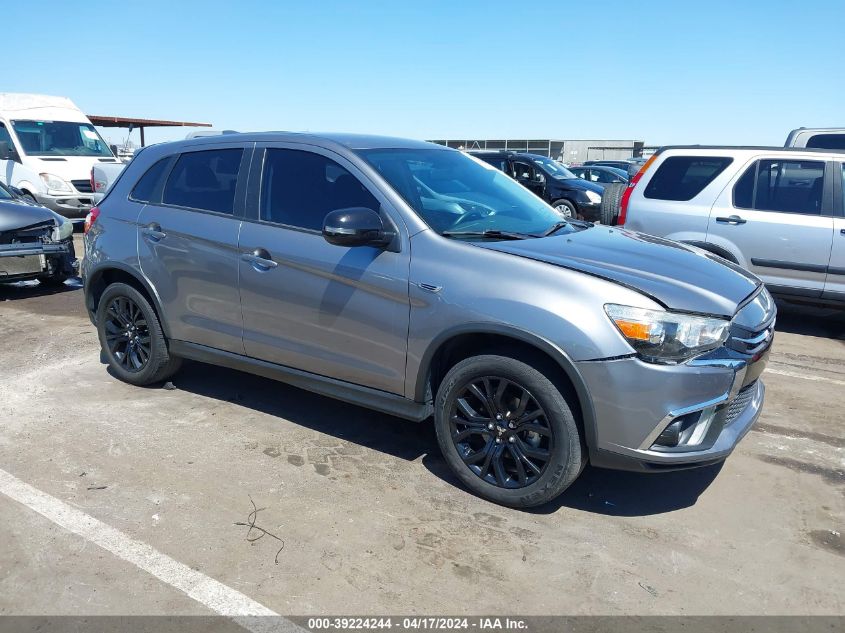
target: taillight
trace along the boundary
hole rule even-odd
[[[87,234],[93,225],[99,217],[100,211],[98,207],[92,207],[87,215],[85,219],[83,233]]]
[[[634,188],[641,178],[657,157],[659,153],[658,151],[647,160],[633,178],[629,182],[621,198],[619,215],[616,222],[617,226],[623,226],[626,221],[628,207],[631,195]]]

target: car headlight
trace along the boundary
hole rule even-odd
[[[628,342],[644,361],[668,364],[679,363],[718,347],[722,345],[728,337],[730,322],[724,319],[687,315],[658,310],[653,310],[613,304],[605,304],[605,311]]]
[[[63,222],[54,229],[54,241],[61,241],[66,239],[70,237],[73,233],[74,228],[72,223],[64,218]]]
[[[40,176],[43,182],[50,191],[63,192],[71,193],[72,190],[69,184],[57,176],[47,173],[41,173]]]
[[[585,194],[588,200],[593,203],[600,203],[603,197],[598,193],[593,191],[587,190]]]

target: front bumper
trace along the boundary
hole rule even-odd
[[[647,363],[633,357],[613,360],[580,362],[577,367],[591,391],[597,423],[595,445],[590,447],[590,460],[595,466],[629,470],[668,470],[708,465],[725,459],[750,429],[761,414],[765,391],[760,375],[765,367],[769,351],[769,346],[749,359],[737,358],[737,354],[725,354],[672,366]],[[676,421],[679,425],[687,423],[686,440],[675,447],[660,444],[663,435]]]
[[[581,202],[577,203],[579,213],[585,221],[593,222],[598,221],[600,218],[601,203]]]
[[[94,194],[82,193],[75,192],[60,195],[44,194],[34,194],[37,202],[67,218],[83,218],[87,215],[94,203]]]
[[[0,283],[6,283],[62,274],[69,276],[75,275],[77,265],[73,242],[71,238],[60,242],[52,243],[21,243],[0,245]]]

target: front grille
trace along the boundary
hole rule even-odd
[[[93,191],[91,185],[90,180],[72,180],[71,182],[76,190],[82,193],[92,193]]]
[[[750,404],[755,394],[757,385],[757,381],[755,381],[740,390],[735,398],[729,403],[725,407],[722,412],[724,426],[728,426],[734,422],[746,409]]]

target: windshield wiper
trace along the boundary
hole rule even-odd
[[[566,227],[570,225],[569,222],[557,222],[544,232],[542,235],[544,237],[551,235],[561,229]]]
[[[516,240],[535,238],[538,237],[537,235],[488,229],[483,231],[451,231],[447,230],[442,232],[441,235],[449,237],[471,237],[494,238]]]

